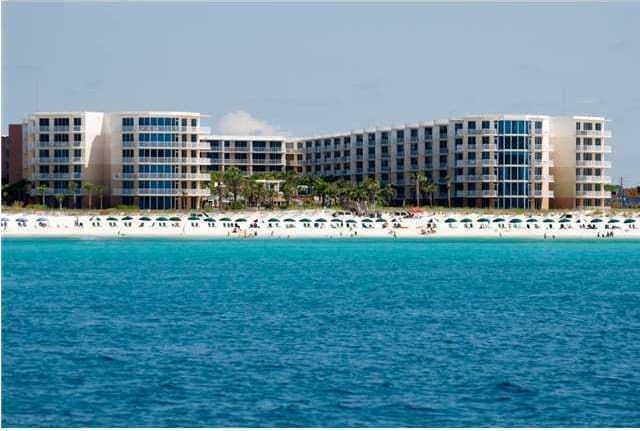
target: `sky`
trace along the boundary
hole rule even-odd
[[[622,175],[626,184],[640,184],[640,3],[538,4],[301,4],[129,3],[2,3],[2,130],[34,111],[80,111],[171,110],[200,112],[210,116],[204,123],[219,132],[285,133],[294,137],[484,113],[508,113],[601,115],[610,119],[613,136],[612,173],[617,183]]]

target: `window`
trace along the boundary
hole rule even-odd
[[[580,122],[576,122],[576,130],[581,130],[581,124]]]
[[[469,121],[468,124],[467,128],[470,130],[475,130],[476,128],[476,122],[474,121]]]
[[[602,130],[602,124],[600,123],[595,123],[595,130],[598,131]]]
[[[44,143],[48,143],[49,141],[49,135],[47,134],[40,134],[39,137],[39,142]]]
[[[535,121],[534,129],[535,128],[537,130],[541,130],[542,128],[542,121]]]
[[[81,142],[81,137],[82,135],[78,133],[74,133],[73,136],[73,138],[74,142],[78,143]]]
[[[80,118],[74,118],[73,120],[73,124],[74,126],[78,126],[78,127],[82,125],[82,119]]]
[[[482,129],[490,129],[490,121],[482,121]]]
[[[39,121],[39,126],[42,127],[48,127],[49,125],[49,119],[47,118],[40,118]]]

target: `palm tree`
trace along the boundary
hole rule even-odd
[[[431,208],[432,206],[433,208],[433,195],[437,190],[437,185],[433,182],[427,179],[426,183],[423,187],[424,192],[426,193],[429,198]]]
[[[371,203],[373,210],[375,207],[377,198],[380,192],[381,188],[380,183],[376,180],[368,178],[361,184],[366,193],[368,202]]]
[[[90,211],[92,207],[92,194],[94,189],[94,185],[92,183],[88,182],[83,182],[82,184],[82,188],[87,192],[88,196],[88,204]]]
[[[103,209],[103,199],[104,189],[105,189],[104,185],[99,184],[94,187],[94,188],[99,197],[100,201],[100,209]]]
[[[326,201],[329,184],[325,179],[321,177],[313,178],[313,187],[317,196],[321,197],[321,204],[324,208],[326,205]]]
[[[420,207],[420,198],[421,194],[420,191],[421,187],[425,186],[428,180],[428,178],[422,173],[418,172],[413,175],[415,182],[416,204],[416,206]]]
[[[64,194],[60,193],[59,193],[57,194],[56,195],[56,200],[58,201],[59,205],[59,209],[62,210],[62,206],[64,199]]]
[[[45,206],[45,196],[49,188],[45,185],[41,185],[37,187],[37,191],[42,197],[42,205]]]
[[[445,180],[447,184],[448,204],[448,207],[451,207],[451,189],[452,181],[450,176],[446,176],[445,179]]]
[[[71,193],[72,193],[73,197],[73,208],[75,209],[77,205],[76,204],[77,183],[75,181],[71,181],[70,183],[69,181],[68,188]]]
[[[380,201],[387,205],[392,201],[395,196],[396,196],[397,192],[395,188],[388,184],[384,186],[383,186],[378,193]]]
[[[217,199],[218,203],[218,207],[221,208],[222,206],[223,180],[223,176],[224,178],[223,172],[217,171],[210,173],[210,179],[209,184],[210,194],[213,195],[214,188],[216,191]]]
[[[257,182],[250,178],[247,177],[242,179],[242,183],[241,190],[243,196],[246,200],[249,206],[254,205],[255,207],[259,207],[261,198],[263,193],[262,192],[263,185]]]
[[[224,184],[229,187],[233,196],[233,201],[234,205],[237,201],[237,198],[240,191],[243,179],[243,173],[237,167],[233,166],[225,170],[223,176]]]

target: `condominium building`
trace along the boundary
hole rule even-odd
[[[24,174],[33,183],[33,195],[40,194],[44,185],[50,201],[55,194],[64,194],[68,206],[70,182],[76,183],[76,195],[85,195],[82,183],[102,184],[108,205],[125,204],[148,208],[200,208],[210,193],[207,186],[211,173],[235,166],[247,175],[291,171],[305,174],[345,179],[357,185],[369,177],[396,188],[395,204],[415,201],[415,175],[421,173],[436,185],[435,204],[492,208],[584,208],[605,206],[611,194],[604,187],[612,181],[608,175],[611,132],[606,129],[607,121],[603,117],[524,115],[474,115],[427,122],[299,138],[276,136],[235,136],[213,135],[201,125],[203,114],[187,112],[120,112],[116,113],[54,112],[34,114],[24,122]]]
[[[342,178],[357,184],[369,178],[394,186],[397,192],[396,201],[405,202],[415,200],[415,174],[422,173],[438,187],[433,197],[437,204],[491,208],[568,208],[603,207],[611,194],[603,189],[610,181],[604,170],[611,167],[611,162],[604,158],[612,149],[604,143],[612,134],[603,128],[607,121],[601,117],[556,117],[529,115],[477,115],[430,122],[355,131],[297,139],[294,144],[302,146],[304,153],[304,170],[306,174]]]
[[[286,160],[285,138],[281,136],[235,136],[213,135],[205,135],[200,138],[205,150],[202,154],[207,160],[207,172],[223,171],[228,167],[234,166],[240,170],[246,175],[261,174],[279,172],[284,172]]]

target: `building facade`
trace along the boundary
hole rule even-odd
[[[2,184],[13,184],[24,178],[22,170],[23,144],[23,129],[22,124],[8,124],[8,136],[2,136],[1,150],[2,166]]]
[[[359,130],[343,133],[310,137],[294,140],[294,144],[303,150],[303,173],[345,179],[357,184],[369,178],[391,185],[397,190],[396,203],[415,201],[415,175],[421,172],[438,187],[433,196],[436,204],[488,208],[530,208],[535,209],[604,207],[611,194],[603,189],[612,180],[606,173],[612,164],[607,158],[612,148],[607,143],[612,134],[605,128],[606,120],[601,117],[558,117],[523,115],[480,115],[393,127]]]
[[[71,183],[75,183],[75,193],[86,207],[87,191],[81,186],[87,182],[101,185],[108,205],[126,204],[150,209],[173,208],[200,208],[210,194],[207,186],[211,172],[221,172],[233,165],[247,175],[293,171],[307,175],[341,178],[358,184],[368,178],[392,185],[397,191],[395,203],[409,203],[415,200],[415,175],[421,173],[435,184],[434,204],[506,209],[590,208],[607,206],[610,194],[604,187],[610,183],[611,132],[606,129],[607,120],[601,117],[525,115],[476,115],[419,123],[300,138],[276,136],[231,136],[213,135],[201,125],[203,114],[186,112],[36,113],[24,121],[24,176],[33,183],[33,195],[39,195],[38,186],[46,186],[46,200],[63,193],[68,204]]]

